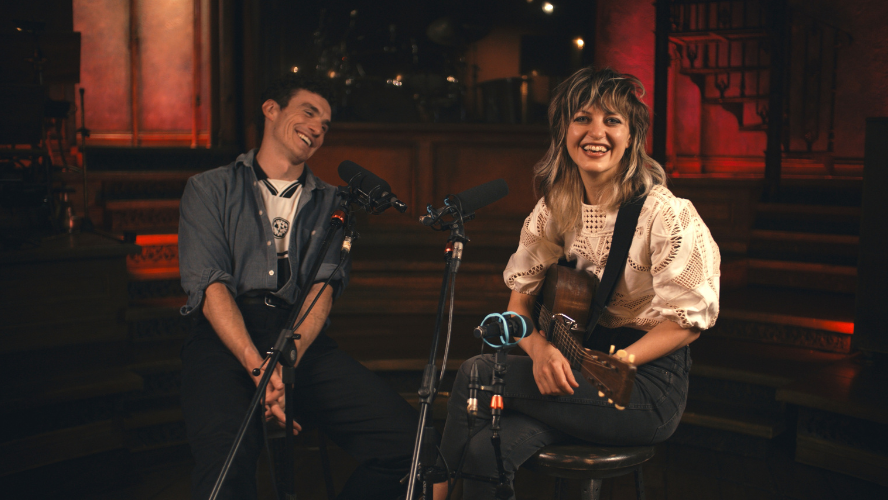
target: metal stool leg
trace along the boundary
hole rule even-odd
[[[645,500],[645,493],[644,480],[642,471],[642,467],[638,467],[635,472],[635,478],[637,494],[637,500]]]
[[[602,486],[602,479],[591,479],[587,481],[584,481],[582,485],[581,498],[583,500],[598,500]]]

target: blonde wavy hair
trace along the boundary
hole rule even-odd
[[[636,197],[647,195],[653,186],[666,184],[666,174],[661,165],[647,155],[645,151],[650,115],[648,106],[642,100],[646,91],[640,81],[632,75],[619,73],[609,68],[599,69],[588,67],[578,71],[558,86],[548,109],[551,140],[547,154],[534,166],[534,188],[537,196],[543,196],[552,216],[550,220],[554,234],[561,235],[578,227],[581,222],[584,186],[577,166],[568,153],[566,146],[567,132],[573,117],[578,111],[593,106],[607,113],[618,113],[628,120],[631,140],[618,168],[611,189],[601,194],[599,203],[611,210]]]

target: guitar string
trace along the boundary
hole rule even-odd
[[[588,353],[586,349],[579,345],[564,323],[564,320],[556,321],[548,310],[543,304],[539,303],[534,306],[535,316],[539,318],[539,323],[544,331],[552,331],[552,343],[565,355],[572,367],[577,368],[586,379],[609,397],[613,397],[615,393],[599,380],[598,376],[587,366],[586,361],[610,370],[617,370],[616,366],[606,360],[601,360],[596,356]]]
[[[585,349],[580,346],[569,332],[564,324],[556,321],[555,328],[550,328],[553,321],[552,316],[544,305],[539,303],[535,305],[535,312],[544,314],[538,315],[542,328],[547,331],[552,330],[553,341],[552,343],[558,347],[569,361],[573,367],[582,367],[582,361],[587,360],[603,366],[608,366],[608,363],[602,363],[596,356],[588,354]]]

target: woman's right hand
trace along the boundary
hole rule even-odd
[[[573,394],[573,389],[579,386],[567,360],[560,351],[544,339],[537,335],[539,341],[532,350],[534,354],[528,353],[533,361],[533,374],[538,388],[543,395],[549,395],[553,396]]]

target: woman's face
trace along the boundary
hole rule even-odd
[[[576,112],[572,118],[567,132],[566,145],[570,156],[579,168],[584,183],[591,181],[600,187],[618,173],[620,162],[629,145],[630,139],[629,119],[617,113],[607,113],[595,106],[590,106]]]

